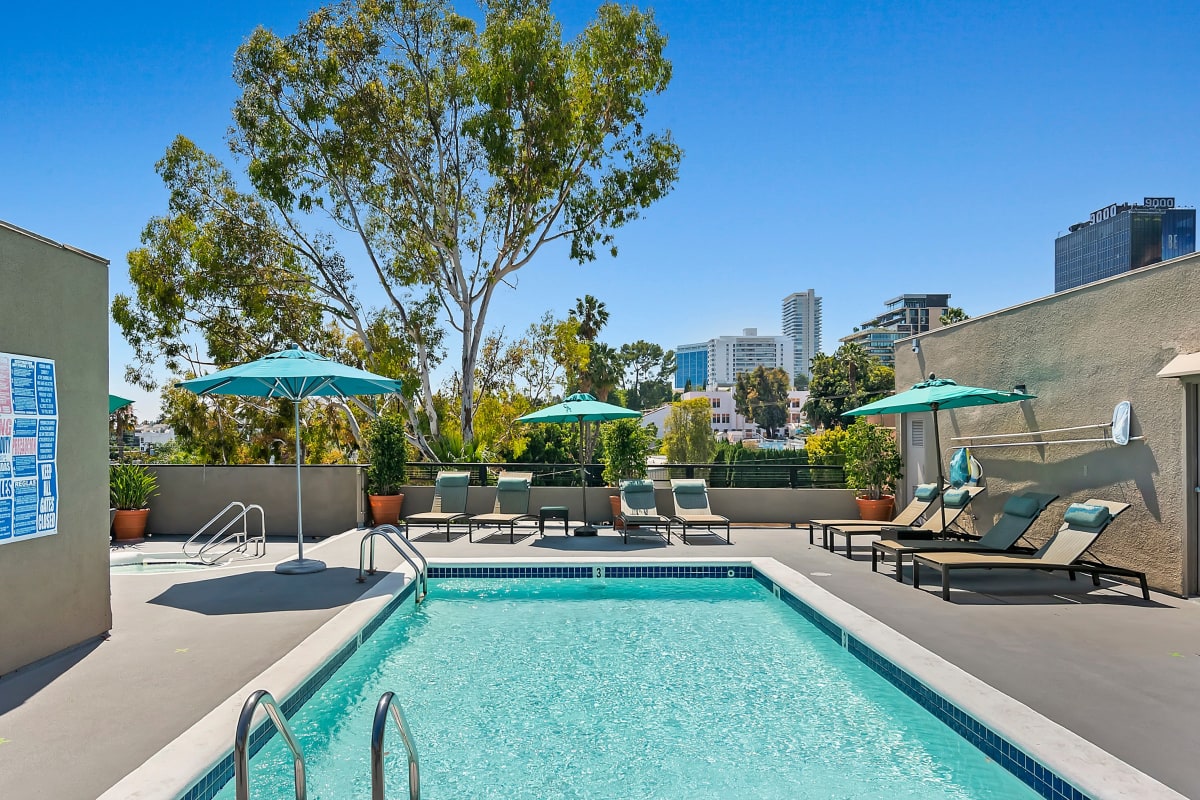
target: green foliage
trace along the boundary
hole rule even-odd
[[[575,306],[569,313],[570,317],[578,323],[578,335],[585,342],[595,342],[601,329],[606,325],[609,318],[609,314],[605,303],[589,294],[581,298],[577,298]]]
[[[808,436],[805,441],[805,448],[811,463],[824,464],[841,464],[845,455],[848,435],[845,428],[828,428],[822,432]]]
[[[502,450],[500,454],[501,460],[523,463],[542,463],[561,464],[578,463],[578,443],[577,426],[557,424],[522,425],[528,429],[525,447],[522,452],[508,455]]]
[[[600,438],[603,444],[603,479],[611,485],[618,485],[620,480],[642,478],[647,475],[646,458],[655,446],[654,439],[646,428],[642,426],[640,419],[621,419],[601,424]]]
[[[858,418],[847,430],[845,446],[845,470],[847,487],[858,490],[860,495],[872,500],[878,500],[885,494],[894,492],[896,483],[902,475],[902,463],[893,431]]]
[[[375,419],[365,431],[365,446],[364,455],[369,462],[365,472],[367,494],[374,495],[396,495],[407,480],[407,445],[404,422],[394,414],[386,414]]]
[[[940,315],[939,320],[941,325],[945,326],[968,320],[970,318],[961,307],[949,307]]]
[[[783,428],[787,420],[787,397],[790,385],[788,376],[785,370],[777,368],[768,370],[760,364],[751,373],[738,373],[734,393],[736,411],[766,430],[768,438],[772,438],[775,430]]]
[[[711,426],[711,408],[707,398],[694,398],[673,404],[664,423],[663,449],[670,463],[708,463],[716,451],[716,443]]]
[[[672,398],[670,379],[676,370],[674,350],[663,351],[662,346],[642,340],[620,346],[620,355],[622,363],[622,385],[625,390],[628,407],[639,410],[660,407]]]
[[[793,383],[793,388],[799,391],[803,391],[808,389],[811,377],[803,373],[798,373],[794,376]]]
[[[820,354],[814,357],[811,377],[808,389],[810,393],[803,410],[810,423],[823,428],[842,427],[845,423],[842,413],[874,401],[895,390],[894,370],[871,358],[859,344],[845,343],[831,356]]]
[[[456,431],[445,431],[439,437],[428,440],[436,460],[445,463],[466,463],[489,462],[495,461],[495,456],[481,440],[465,441],[461,434]]]
[[[143,466],[135,464],[117,464],[110,467],[110,506],[119,510],[136,510],[148,508],[150,498],[157,494],[157,483],[156,476]]]

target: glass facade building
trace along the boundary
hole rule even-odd
[[[1196,241],[1196,209],[1158,209],[1141,206],[1117,206],[1115,214],[1099,221],[1074,225],[1069,233],[1055,240],[1055,292],[1063,291],[1194,252]]]
[[[708,378],[708,342],[699,344],[681,345],[676,349],[676,370],[674,376],[674,388],[682,390],[689,386],[697,391],[702,390],[706,387]]]
[[[930,330],[931,326],[940,325],[940,318],[949,306],[950,294],[906,294],[886,301],[884,313],[863,323],[858,331],[840,340],[859,344],[872,356],[888,366],[895,366],[894,344],[897,340]]]

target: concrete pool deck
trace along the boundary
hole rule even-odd
[[[465,534],[448,543],[438,536],[417,534],[417,544],[428,558],[540,558],[602,556],[640,558],[772,557],[954,664],[1185,795],[1200,796],[1200,764],[1192,756],[1200,677],[1200,605],[1156,593],[1148,604],[1128,586],[1106,582],[1096,590],[1089,581],[1037,574],[977,574],[956,579],[951,602],[941,602],[935,589],[916,589],[870,570],[867,551],[860,549],[854,561],[809,545],[806,530],[782,528],[734,528],[732,546],[702,535],[666,548],[647,539],[625,545],[610,530],[595,538],[564,537],[560,532],[528,536],[510,545],[506,534],[468,544]],[[309,576],[275,576],[270,564],[294,555],[295,542],[272,541],[264,559],[214,571],[114,576],[112,583],[114,626],[112,635],[0,679],[0,797],[96,798],[283,655],[366,590],[355,581],[361,532],[351,532],[306,547],[306,554],[326,561],[331,569]],[[380,567],[393,568],[400,560],[388,547],[378,549]],[[179,542],[154,540],[144,548],[169,550]]]

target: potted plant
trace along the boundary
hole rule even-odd
[[[892,430],[859,419],[847,429],[845,444],[845,471],[847,487],[858,491],[856,500],[862,520],[891,520],[894,506],[894,492],[896,484],[902,475],[902,464],[896,441]]]
[[[611,486],[619,486],[622,480],[646,478],[647,473],[646,460],[654,445],[654,440],[650,433],[641,423],[641,419],[622,419],[604,423],[601,427],[601,440],[603,448],[602,462],[605,466],[601,477]],[[620,493],[610,497],[613,519],[617,521],[620,511]]]
[[[147,520],[149,512],[149,499],[157,494],[157,483],[156,476],[143,466],[136,464],[117,464],[110,467],[110,505],[115,511],[112,522],[113,539],[120,542],[136,542],[144,539]]]
[[[375,525],[398,524],[404,496],[399,490],[406,483],[407,469],[407,444],[403,421],[395,415],[380,416],[367,429],[365,439],[365,454],[370,461],[365,470],[366,489],[372,518]]]

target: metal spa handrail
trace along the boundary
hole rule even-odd
[[[409,772],[409,800],[420,800],[420,775],[418,755],[405,719],[393,692],[387,691],[380,698],[373,718],[371,741],[371,772],[372,800],[385,800],[384,740],[389,709],[398,728],[407,753]]]
[[[416,602],[420,603],[428,593],[427,575],[428,571],[428,561],[396,525],[386,524],[375,527],[364,536],[360,543],[360,566],[357,581],[361,583],[365,581],[365,574],[375,574],[375,538],[384,538],[408,563],[416,571],[418,586]],[[419,566],[393,537],[397,537],[420,562]],[[367,562],[366,546],[370,541],[370,559],[368,568],[364,568]]]
[[[184,543],[182,549],[185,556],[196,558],[207,564],[214,564],[235,551],[243,551],[247,553],[246,558],[258,558],[265,552],[265,512],[260,505],[233,501],[214,516]],[[194,555],[188,551],[188,547],[207,530],[226,515],[232,508],[240,508],[239,512],[205,542]],[[248,530],[248,517],[252,510],[257,510],[260,517],[260,530],[258,536],[250,537]],[[233,546],[214,556],[205,556],[210,550],[231,540],[235,542]],[[225,533],[238,522],[242,523],[241,530]],[[254,542],[254,554],[250,555],[248,550],[250,542]]]
[[[235,794],[236,800],[249,800],[249,741],[252,722],[256,710],[259,704],[263,705],[268,716],[292,753],[294,761],[295,794],[296,800],[307,800],[306,775],[303,752],[277,703],[269,692],[260,689],[251,694],[244,704],[237,723],[234,745],[234,764]]]

